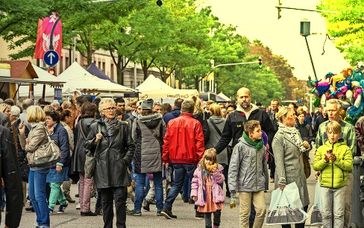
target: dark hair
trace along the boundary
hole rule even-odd
[[[235,111],[237,107],[235,104],[234,104],[229,104],[226,108],[232,107]]]
[[[64,121],[66,117],[71,117],[72,116],[72,112],[69,110],[66,109],[62,111],[60,115],[60,120],[63,121]]]
[[[9,104],[7,105],[14,106],[15,105],[15,101],[13,99],[9,98],[8,98],[4,100],[4,103]]]
[[[248,135],[254,131],[254,129],[258,127],[259,125],[260,127],[260,122],[256,120],[251,120],[247,121],[244,125],[244,132]]]
[[[164,103],[161,105],[162,109],[162,113],[172,112],[170,111],[172,111],[172,106],[168,103]]]
[[[57,111],[51,110],[52,111],[47,112],[49,111],[45,112],[46,116],[50,116],[51,117],[53,121],[58,123],[60,120],[60,115]]]
[[[92,97],[89,95],[82,95],[76,98],[76,103],[80,106],[82,106],[83,103],[88,102],[92,102]]]
[[[179,108],[180,110],[182,105],[183,99],[182,98],[177,98],[174,103],[174,106]]]
[[[125,103],[125,101],[123,97],[118,97],[114,98],[115,103]]]
[[[96,113],[97,113],[97,105],[93,103],[88,102],[84,103],[81,107],[81,116],[84,117],[90,117],[94,118]]]

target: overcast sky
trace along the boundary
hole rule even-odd
[[[247,36],[250,40],[259,39],[276,54],[281,55],[288,60],[288,63],[295,68],[294,75],[300,79],[307,79],[309,75],[314,79],[314,76],[305,41],[303,37],[299,34],[300,25],[300,21],[306,19],[311,21],[311,33],[318,33],[308,36],[308,40],[317,74],[318,78],[323,78],[327,72],[339,73],[343,68],[348,66],[341,53],[336,49],[331,41],[327,40],[325,47],[325,54],[322,55],[324,42],[326,33],[326,26],[324,18],[317,13],[282,9],[281,17],[278,21],[277,14],[277,9],[274,7],[278,4],[278,0],[203,0],[203,4],[211,6],[214,14],[224,23],[229,24],[236,25],[238,32],[242,35]],[[314,9],[319,0],[281,0],[283,6],[311,9]]]

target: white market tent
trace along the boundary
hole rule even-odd
[[[85,93],[119,93],[134,92],[135,90],[109,81],[101,79],[91,74],[76,62],[75,62],[57,77],[50,74],[46,71],[34,65],[33,66],[38,76],[38,78],[33,79],[41,83],[44,81],[50,81],[54,83],[48,83],[45,86],[45,97],[54,97],[54,87],[62,88],[62,94],[71,94],[73,91],[78,90]],[[43,84],[36,84],[34,87],[34,97],[42,97],[43,89]],[[28,86],[21,86],[19,90],[19,97],[27,97],[29,92]],[[63,84],[63,88],[58,84]]]
[[[134,92],[135,90],[125,86],[118,84],[110,82],[111,81],[101,79],[91,74],[76,62],[75,62],[57,77],[66,82],[63,88],[63,92],[67,92],[66,93],[78,90],[85,93],[119,93]]]
[[[216,95],[220,98],[221,98],[221,101],[231,101],[231,99],[221,92],[220,93]]]
[[[35,81],[40,83],[34,85],[34,97],[40,97],[42,96],[44,85],[45,87],[45,96],[48,97],[54,97],[54,88],[61,88],[65,81],[62,80],[39,67],[33,64],[32,65],[38,77],[39,78],[34,78]],[[29,85],[24,85],[26,86],[21,86],[19,89],[19,97],[28,97],[29,91]]]
[[[193,89],[175,89],[171,87],[162,81],[161,79],[157,78],[153,75],[149,75],[147,79],[141,84],[136,88],[140,94],[139,98],[144,99],[150,98],[154,99],[175,98],[180,98],[178,97],[186,98],[193,95],[198,95],[199,94],[197,90]]]

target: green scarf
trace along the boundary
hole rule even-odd
[[[257,151],[261,149],[263,146],[263,139],[257,140],[259,141],[253,141],[244,131],[243,136],[243,137],[248,144],[254,147]]]

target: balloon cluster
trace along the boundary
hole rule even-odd
[[[354,70],[350,68],[343,69],[340,74],[335,74],[331,72],[327,73],[323,80],[312,80],[309,76],[308,85],[311,89],[311,93],[316,95],[316,98],[313,104],[317,107],[320,105],[325,106],[326,100],[335,98],[340,100],[342,102],[342,106],[347,110],[346,120],[354,124],[358,118],[363,115],[364,107],[363,91],[364,87],[364,62],[359,62]]]

